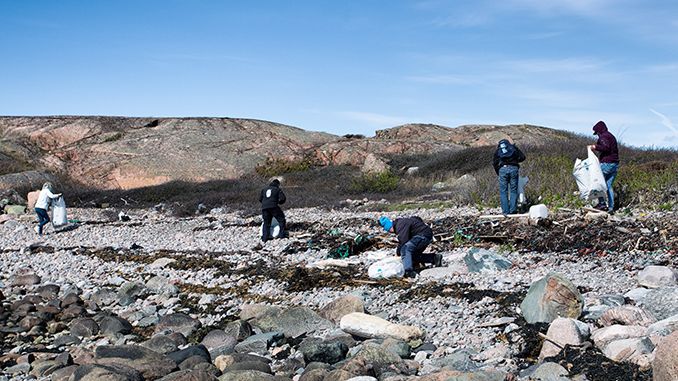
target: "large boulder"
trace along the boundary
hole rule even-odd
[[[338,325],[342,317],[350,313],[357,312],[364,313],[364,301],[360,298],[351,294],[339,297],[321,308],[319,315],[332,322]]]
[[[155,328],[155,333],[166,332],[177,332],[182,334],[183,336],[188,337],[197,329],[201,327],[200,321],[182,313],[175,313],[162,316],[159,320]]]
[[[615,324],[630,325],[649,326],[657,321],[654,316],[644,309],[636,306],[632,306],[624,305],[625,306],[614,307],[604,312],[598,322],[604,326],[609,326]]]
[[[678,380],[678,330],[662,340],[657,346],[654,360],[652,364],[654,381],[673,381]]]
[[[567,344],[574,345],[580,345],[587,339],[590,334],[589,328],[585,323],[569,318],[556,318],[549,326],[546,336],[557,343],[562,346]],[[548,357],[556,356],[560,352],[561,348],[549,340],[545,340],[542,347],[539,357],[541,359]]]
[[[348,346],[344,343],[338,340],[325,340],[318,338],[307,338],[300,343],[299,349],[302,353],[306,362],[306,363],[315,362],[320,362],[329,364],[333,364],[338,362],[344,360],[348,351]]]
[[[68,380],[73,381],[142,381],[145,379],[139,371],[123,364],[110,364],[106,365],[100,364],[86,364],[76,368]]]
[[[217,379],[220,381],[276,381],[276,377],[270,374],[263,372],[255,370],[235,370],[226,372]]]
[[[617,362],[630,362],[640,366],[642,370],[650,368],[652,350],[653,352],[654,346],[651,340],[645,336],[640,338],[632,338],[613,341],[606,345],[602,350],[605,356]]]
[[[418,327],[395,324],[379,317],[356,312],[346,315],[341,319],[340,324],[341,329],[346,332],[359,337],[368,338],[384,338],[391,337],[407,341],[412,341],[424,338],[424,331]]]
[[[275,331],[283,333],[287,337],[294,338],[319,330],[332,328],[332,323],[323,318],[308,307],[293,307],[274,315],[270,314],[257,319],[251,323],[264,331]]]
[[[159,381],[218,381],[217,377],[204,370],[187,369],[185,370],[181,370],[170,374],[158,380]]]
[[[638,326],[633,326],[613,325],[611,326],[602,328],[597,330],[592,333],[591,337],[598,348],[602,349],[609,343],[613,341],[632,338],[639,338],[647,336],[648,330],[646,327]]]
[[[671,268],[664,266],[648,266],[638,273],[637,277],[639,285],[649,288],[657,288],[665,286],[671,286],[676,284],[676,274]]]
[[[340,368],[356,375],[367,375],[372,372],[379,376],[386,372],[393,372],[397,374],[406,374],[408,370],[407,366],[403,360],[398,355],[387,349],[375,343],[364,343],[361,349],[353,356],[345,362],[341,364]]]
[[[266,354],[268,347],[284,338],[283,334],[279,332],[269,332],[251,336],[239,343],[234,348],[236,352],[243,353],[247,353]]]
[[[95,363],[104,365],[121,364],[132,368],[140,372],[145,379],[155,379],[163,377],[172,372],[176,367],[176,363],[166,356],[137,345],[123,345],[119,346],[98,346],[95,350]]]
[[[504,270],[510,268],[513,263],[502,256],[491,250],[484,249],[472,248],[464,257],[464,261],[467,266],[469,271],[477,273],[480,272]]]
[[[654,315],[657,320],[662,320],[678,314],[678,286],[672,286],[668,287],[663,287],[651,290],[639,303],[639,304]]]
[[[523,316],[527,322],[532,324],[540,322],[549,323],[558,317],[578,318],[581,314],[583,306],[583,298],[575,286],[561,275],[555,273],[551,273],[531,284],[529,289],[525,298],[520,306]]]

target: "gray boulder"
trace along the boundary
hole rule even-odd
[[[198,370],[188,369],[171,373],[164,377],[159,379],[158,381],[217,381],[218,379],[215,375],[203,370]]]
[[[167,315],[161,317],[158,322],[155,329],[155,333],[158,333],[166,331],[174,332],[178,332],[187,337],[188,337],[197,329],[201,327],[200,321],[182,313],[175,313]]]
[[[550,323],[558,317],[578,318],[581,314],[583,306],[583,298],[575,286],[561,275],[555,273],[551,273],[533,283],[530,287],[525,298],[520,306],[523,316],[528,323],[534,323],[541,322]]]
[[[334,364],[345,359],[346,355],[348,351],[348,347],[343,342],[337,341],[329,341],[318,338],[308,338],[303,340],[299,346],[299,351],[301,351],[307,363],[314,362],[320,362],[330,364]]]
[[[176,363],[166,356],[153,351],[141,346],[135,345],[123,345],[119,346],[98,346],[95,350],[95,362],[98,364],[108,365],[113,364],[123,364],[132,368],[141,373],[144,379],[155,379],[163,377],[172,372],[177,367]]]
[[[256,320],[253,324],[261,329],[265,332],[272,331],[282,332],[286,337],[295,338],[319,330],[332,328],[332,323],[322,317],[308,307],[293,307],[283,311],[276,315],[267,315]]]
[[[121,364],[110,364],[106,365],[102,364],[88,364],[77,367],[70,377],[69,381],[143,381],[144,379],[140,372],[128,366]]]
[[[159,353],[164,354],[177,351],[179,347],[186,344],[187,342],[186,338],[180,333],[173,333],[169,335],[161,334],[155,335],[148,340],[140,344],[142,346],[152,350]]]
[[[472,248],[464,257],[464,261],[467,266],[469,271],[477,273],[480,272],[505,270],[512,266],[512,262],[511,262],[502,256],[491,250]]]
[[[214,359],[215,358],[220,355],[234,352],[235,345],[237,345],[237,341],[235,337],[230,335],[223,330],[212,330],[203,338],[201,342],[208,350]]]
[[[278,379],[276,377],[267,373],[255,370],[233,370],[225,373],[217,379],[220,381],[275,381]]]
[[[131,333],[133,328],[131,324],[126,320],[117,316],[106,316],[101,319],[99,325],[101,334],[109,336],[123,335]]]
[[[237,344],[234,348],[236,352],[241,353],[247,353],[266,354],[268,347],[274,343],[278,342],[284,338],[283,334],[279,332],[268,332],[260,334],[251,336],[243,341]]]
[[[139,283],[133,282],[125,282],[118,290],[118,303],[122,306],[126,306],[131,304],[135,302],[139,298],[143,296],[147,291],[145,287]]]
[[[373,343],[365,343],[358,353],[343,363],[338,367],[355,375],[368,375],[372,370],[378,377],[387,372],[393,372],[397,374],[407,374],[409,369],[401,357],[380,345]]]
[[[237,341],[241,341],[252,335],[252,330],[251,326],[247,321],[243,320],[237,320],[227,324],[224,328],[224,332],[228,335],[234,337]]]
[[[207,362],[211,362],[211,358],[210,354],[207,349],[204,345],[200,344],[201,345],[193,345],[181,350],[166,354],[171,359],[177,364],[181,363],[190,357],[195,356],[199,356]]]
[[[639,304],[654,315],[657,320],[662,320],[678,314],[678,286],[672,286],[670,287],[663,287],[651,290]]]
[[[69,329],[71,334],[80,337],[89,337],[97,335],[99,331],[99,325],[93,319],[89,318],[78,318],[71,321]]]

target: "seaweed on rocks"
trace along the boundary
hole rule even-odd
[[[575,252],[584,255],[639,251],[666,251],[672,253],[678,252],[678,227],[670,217],[647,219],[600,219],[588,220],[580,216],[557,214],[552,216],[553,224],[544,224],[532,225],[518,219],[489,220],[473,219],[466,217],[448,217],[434,221],[433,225],[434,235],[441,237],[451,237],[432,244],[439,250],[460,246],[488,246],[499,242],[512,244],[516,249],[544,253],[560,253]]]
[[[598,349],[594,347],[584,348],[585,349],[568,346],[567,346],[556,356],[545,360],[556,362],[568,370],[570,375],[575,375],[584,374],[589,381],[652,381],[652,370],[641,370],[638,365],[627,362],[622,363],[616,362],[608,358]]]
[[[481,300],[486,297],[494,298],[507,315],[512,315],[515,308],[521,301],[525,294],[524,292],[502,292],[494,290],[478,289],[471,283],[464,283],[442,284],[432,282],[413,286],[400,296],[400,301],[417,300],[424,300],[437,297],[449,297],[466,300],[470,302],[476,302]]]

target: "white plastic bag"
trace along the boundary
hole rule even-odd
[[[65,202],[63,197],[59,197],[54,201],[53,206],[53,210],[52,223],[54,227],[65,225],[68,223],[66,211],[66,207]]]
[[[381,279],[397,277],[402,277],[404,274],[404,267],[400,258],[395,256],[393,257],[389,257],[376,262],[368,268],[368,277],[375,279]]]
[[[573,175],[577,183],[581,198],[588,201],[602,197],[607,198],[607,186],[597,157],[589,147],[588,149],[588,157],[584,160],[576,159],[573,171]]]
[[[269,237],[272,238],[278,238],[278,237],[280,233],[280,228],[279,223],[276,218],[272,218],[272,220],[269,233]],[[263,222],[260,229],[261,232],[263,237],[264,226]]]
[[[525,187],[526,185],[529,181],[529,177],[525,176],[526,177],[519,177],[518,184],[518,204],[525,204],[526,200],[525,191]]]

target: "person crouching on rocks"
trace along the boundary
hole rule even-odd
[[[430,263],[437,267],[442,267],[442,254],[423,254],[423,252],[432,241],[433,235],[431,228],[423,222],[422,218],[415,216],[404,218],[398,218],[393,221],[384,215],[378,221],[385,231],[397,234],[398,244],[396,253],[401,256],[405,272],[404,277],[415,278],[417,273],[414,270],[414,263]]]
[[[286,223],[285,216],[279,205],[284,204],[286,200],[286,196],[280,187],[280,181],[277,179],[273,179],[267,187],[261,190],[259,200],[262,205],[263,231],[261,240],[265,242],[270,239],[270,231],[272,220],[275,217],[278,222],[280,229],[278,236],[282,238],[288,237],[288,234],[286,230]]]
[[[35,211],[38,217],[39,224],[35,229],[36,233],[42,236],[44,224],[45,225],[50,222],[50,218],[48,212],[49,207],[51,203],[51,200],[61,197],[61,193],[54,194],[52,184],[49,182],[45,182],[40,192],[37,200],[35,206]]]

